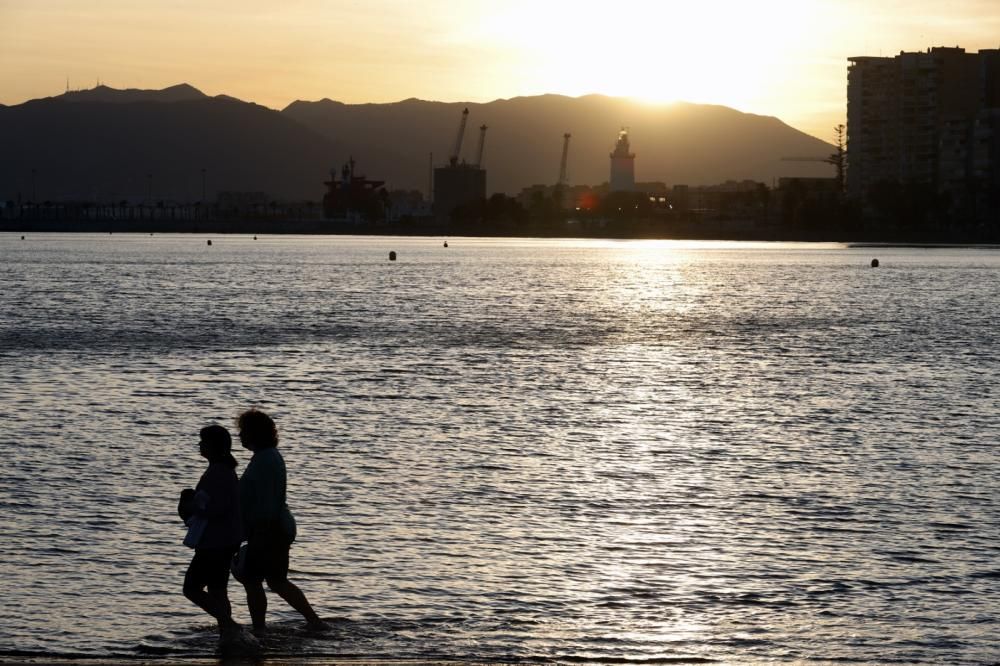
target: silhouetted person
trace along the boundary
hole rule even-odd
[[[227,591],[231,561],[242,540],[238,481],[235,471],[236,461],[231,454],[232,441],[229,433],[223,426],[211,425],[200,430],[200,454],[210,462],[195,489],[182,490],[178,511],[190,529],[183,543],[196,550],[185,576],[183,591],[185,596],[217,620],[221,639],[225,642],[233,641],[245,643],[253,639],[245,636],[233,618]]]
[[[267,600],[263,587],[263,582],[302,615],[312,629],[321,629],[326,626],[312,608],[302,592],[287,579],[290,547],[296,536],[296,524],[286,502],[286,470],[282,455],[277,451],[278,433],[273,420],[265,413],[252,408],[238,416],[239,437],[243,446],[254,453],[239,482],[239,488],[244,530],[247,541],[245,565],[240,576],[247,593],[247,602],[255,632],[264,632]]]

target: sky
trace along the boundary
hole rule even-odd
[[[484,102],[499,98],[552,93],[574,96],[595,93],[636,98],[655,104],[683,101],[726,105],[742,111],[778,117],[790,125],[831,142],[834,126],[845,121],[847,58],[860,55],[889,55],[936,46],[962,46],[968,51],[1000,47],[1000,0],[692,0],[683,3],[672,0],[397,0],[0,0],[0,104],[15,104],[73,89],[90,88],[98,82],[117,88],[161,88],[186,81],[210,95],[225,94],[279,109],[296,100],[333,99],[349,103],[390,102],[413,97],[430,100]]]

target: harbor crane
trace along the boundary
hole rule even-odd
[[[846,134],[846,129],[845,125],[841,124],[834,127],[834,131],[836,139],[836,152],[827,156],[798,156],[782,157],[780,161],[801,161],[820,162],[832,165],[836,168],[836,177],[839,191],[843,193],[845,186],[845,174],[847,166],[847,158],[845,142]]]
[[[836,158],[833,156],[826,157],[818,156],[811,157],[807,156],[789,156],[780,158],[781,161],[811,162],[822,162],[830,164],[836,164]]]
[[[457,166],[464,135],[465,129],[469,113],[469,109],[465,108],[462,114],[462,117],[452,152],[449,158],[449,162],[451,166]]]
[[[476,168],[481,168],[484,149],[485,139],[486,133],[488,126],[484,124],[480,127],[480,133],[476,160],[475,164]]]
[[[844,191],[845,173],[845,157],[842,148],[837,152],[825,157],[821,156],[788,156],[779,158],[781,161],[804,162],[818,162],[833,165],[836,169],[836,175],[839,191]]]
[[[560,208],[566,208],[566,195],[567,169],[569,142],[571,137],[571,133],[566,133],[562,136],[564,140],[560,164],[560,169],[558,181],[553,192],[553,198]]]
[[[567,179],[567,171],[568,151],[571,134],[566,132],[563,136],[564,140],[559,173],[558,185],[561,187],[565,186]]]

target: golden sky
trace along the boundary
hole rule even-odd
[[[68,77],[71,88],[91,88],[97,80],[113,87],[159,88],[186,81],[210,95],[223,93],[279,109],[296,99],[315,100],[326,97],[345,102],[387,102],[410,98],[480,102],[522,95],[604,93],[661,102],[677,100],[719,104],[774,117],[830,141],[833,125],[845,121],[846,58],[857,55],[888,55],[935,46],[962,46],[970,51],[1000,47],[1000,0],[689,0],[602,0],[137,0],[0,0],[0,104],[14,104],[63,92]]]

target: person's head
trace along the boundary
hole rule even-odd
[[[211,425],[201,429],[199,445],[201,455],[211,462],[231,462],[235,467],[235,460],[231,454],[232,440],[229,432],[225,427],[218,425]]]
[[[274,422],[269,415],[255,408],[251,408],[238,416],[237,421],[240,441],[245,448],[252,451],[274,447],[278,445],[278,433]]]

